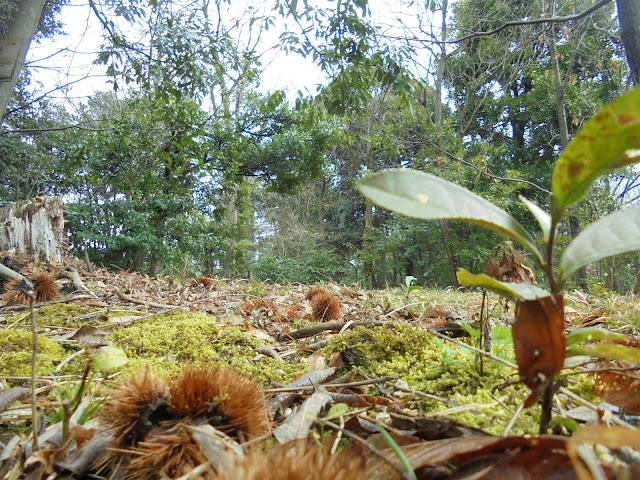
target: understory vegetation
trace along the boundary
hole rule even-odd
[[[236,13],[223,1],[213,11],[209,3],[153,2],[143,9],[135,2],[94,2],[105,30],[105,42],[96,62],[106,66],[113,90],[61,104],[42,94],[35,70],[26,69],[17,87],[0,138],[0,201],[9,202],[41,195],[61,195],[67,206],[65,219],[70,251],[110,268],[187,277],[201,275],[303,283],[327,281],[378,288],[401,285],[407,276],[414,276],[416,286],[458,287],[456,270],[482,271],[501,237],[456,221],[419,222],[376,207],[355,190],[359,179],[389,167],[418,169],[458,183],[508,211],[528,230],[535,229],[535,220],[517,199],[519,194],[546,207],[552,168],[562,150],[589,117],[629,88],[629,71],[612,2],[575,21],[525,24],[449,45],[469,32],[489,32],[510,20],[574,14],[559,2],[463,1],[428,2],[393,20],[401,38],[377,23],[377,5],[343,1],[336,10],[278,2],[278,8],[263,17],[251,10]],[[282,27],[281,47],[315,59],[328,79],[315,95],[299,92],[294,103],[290,92],[261,88],[262,62],[259,37],[284,17],[314,35]],[[629,165],[599,179],[558,225],[556,244],[561,248],[596,219],[637,202],[638,171]],[[583,291],[625,293],[637,290],[638,253],[627,253],[578,269],[569,286]],[[253,31],[252,41],[235,37],[238,24]],[[149,33],[150,44],[134,42],[136,30]],[[575,4],[576,12],[592,5],[585,1]],[[410,30],[416,18],[424,22]]]

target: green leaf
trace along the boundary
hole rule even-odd
[[[442,219],[451,219],[460,220],[479,225],[498,232],[525,246],[533,255],[540,266],[544,263],[532,237],[511,215],[485,199],[456,184],[426,173],[412,170],[393,169],[370,175],[359,182],[358,189],[364,196],[378,205],[388,209],[414,218],[427,220]]]
[[[393,439],[389,434],[382,426],[378,424],[377,426],[379,431],[387,444],[397,457],[402,465],[407,475],[406,476],[411,480],[417,480],[416,475],[412,467],[410,462],[400,447]]]
[[[567,356],[579,356],[583,355],[611,360],[626,361],[636,363],[640,363],[640,349],[633,347],[623,345],[611,344],[586,344],[584,345],[576,345],[572,346],[567,349]]]
[[[513,301],[520,301],[533,300],[550,296],[551,293],[535,285],[524,283],[502,282],[491,277],[485,274],[473,274],[463,269],[458,269],[457,274],[458,283],[466,287],[480,287],[498,294]]]
[[[104,346],[99,348],[93,359],[93,370],[99,371],[118,368],[127,363],[128,359],[125,352],[119,348],[111,346]]]
[[[559,264],[559,285],[563,284],[573,272],[586,265],[610,256],[640,249],[640,204],[628,209],[612,213],[600,219],[583,230],[569,245],[561,257]]]
[[[567,340],[566,342],[567,346],[588,342],[606,340],[619,344],[621,343],[626,344],[630,341],[626,336],[598,327],[586,327],[575,331],[567,335]]]
[[[527,207],[527,209],[531,212],[538,222],[541,228],[543,236],[543,240],[546,244],[548,241],[550,236],[551,224],[551,216],[544,210],[535,203],[521,195],[517,198]]]
[[[629,92],[608,105],[587,121],[570,144],[566,147],[555,166],[552,179],[552,216],[556,221],[560,219],[568,207],[583,197],[586,191],[595,179],[617,168],[634,163],[640,162],[640,156],[630,150],[640,148],[640,87]]]
[[[333,405],[327,413],[325,417],[326,420],[331,420],[345,415],[349,410],[349,406],[344,403],[340,403]]]

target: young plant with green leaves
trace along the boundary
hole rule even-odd
[[[540,393],[544,392],[541,430],[545,429],[550,418],[551,400],[553,396],[553,377],[562,369],[566,354],[585,354],[619,360],[637,358],[626,345],[578,345],[594,339],[593,335],[570,337],[568,350],[564,330],[563,289],[572,274],[588,264],[615,255],[640,249],[640,204],[605,216],[582,231],[568,246],[557,261],[554,256],[557,227],[568,208],[580,200],[596,179],[618,168],[640,162],[640,88],[636,88],[605,107],[588,121],[562,153],[554,168],[549,212],[523,196],[519,198],[539,223],[544,249],[539,249],[533,236],[510,214],[483,198],[456,184],[420,171],[401,169],[388,170],[368,176],[361,181],[358,188],[362,194],[376,204],[401,214],[424,220],[448,219],[465,221],[503,234],[527,249],[548,280],[549,291],[531,283],[513,283],[500,281],[483,274],[473,274],[461,268],[456,274],[460,285],[487,289],[516,302],[516,319],[513,326],[514,348],[521,378],[532,391],[525,403],[528,407],[536,402]]]

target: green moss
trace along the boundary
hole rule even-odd
[[[105,308],[84,307],[73,304],[59,303],[38,308],[35,313],[36,317],[36,324],[40,327],[56,327],[77,328],[84,324],[89,324],[98,325],[106,323],[106,320],[102,320],[99,312],[103,312]],[[29,317],[23,312],[12,316],[7,319],[9,325],[22,320],[21,323],[25,324],[29,322]],[[129,316],[136,312],[126,312]],[[111,312],[112,317],[114,312]]]
[[[239,327],[229,327],[219,323],[215,317],[202,313],[179,310],[152,318],[141,320],[128,327],[112,333],[107,339],[126,351],[130,359],[125,372],[133,372],[144,366],[150,365],[156,369],[160,375],[171,375],[176,373],[188,362],[218,362],[236,368],[255,380],[267,385],[276,382],[288,382],[306,370],[306,365],[297,364],[293,365],[270,358],[254,361],[256,354],[255,349],[266,346],[262,341],[254,337]]]
[[[491,389],[505,381],[515,371],[492,360],[485,360],[484,376],[479,375],[475,368],[473,352],[442,341],[421,328],[400,324],[380,327],[359,327],[334,337],[325,350],[328,356],[337,351],[342,352],[343,358],[349,363],[358,365],[367,372],[374,376],[396,375],[413,389],[446,398],[450,403],[418,400],[414,405],[426,414],[435,414],[455,407],[474,406],[469,410],[448,414],[452,418],[494,434],[502,434],[513,414],[502,406],[496,404],[496,398],[500,398],[503,404],[514,412],[528,393],[522,386],[512,386],[492,394]],[[534,408],[520,414],[512,433],[536,433],[540,409]]]
[[[32,332],[21,329],[4,329],[0,341],[0,375],[6,376],[26,376],[31,374],[32,338]],[[56,342],[39,335],[38,344],[37,368],[36,371],[37,375],[46,375],[50,372],[55,371],[56,365],[69,355],[63,347]]]

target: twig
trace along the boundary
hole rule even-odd
[[[174,310],[183,308],[182,306],[170,305],[149,301],[137,299],[124,294],[117,289],[114,288],[114,292],[118,297],[120,299],[132,303],[158,308],[170,309]]]
[[[33,307],[38,308],[45,306],[64,303],[68,303],[72,302],[76,300],[89,299],[95,299],[95,295],[81,294],[77,295],[72,295],[44,302],[35,303]],[[27,305],[15,305],[11,306],[4,307],[4,310],[11,311],[18,310],[22,310],[30,307]]]
[[[564,387],[560,387],[558,390],[559,393],[563,393],[573,400],[594,411],[598,413],[603,411],[595,405],[576,394],[570,391]],[[616,416],[612,416],[611,419],[612,422],[617,424],[617,425],[635,430],[636,428]]]
[[[550,23],[564,23],[575,20],[578,20],[590,14],[611,2],[613,0],[602,0],[602,1],[577,14],[558,17],[541,18],[529,20],[515,21],[510,21],[491,31],[479,32],[473,33],[452,41],[435,41],[431,43],[446,44],[458,44],[470,39],[494,35],[505,29],[513,26],[532,25]]]
[[[396,384],[392,384],[393,388],[402,392],[409,393],[429,399],[438,401],[446,404],[450,404],[450,401],[448,399],[423,392],[409,388],[402,387]]]
[[[330,323],[320,324],[313,327],[305,328],[286,333],[282,332],[276,335],[277,340],[282,342],[310,337],[328,330],[340,330],[348,324],[349,322],[337,322],[335,323]],[[349,329],[359,326],[381,326],[390,324],[394,324],[391,322],[369,321],[362,321],[358,322],[350,322],[348,329]]]
[[[37,354],[38,346],[38,334],[35,315],[34,302],[36,294],[32,288],[29,292],[29,302],[32,333],[32,347],[31,370],[31,394],[33,447],[33,451],[38,451],[38,430],[39,426],[37,406],[36,383]]]
[[[338,388],[345,387],[349,387],[367,385],[387,382],[391,380],[397,380],[398,376],[387,376],[383,377],[365,380],[346,383],[331,383],[330,386]],[[303,391],[308,389],[313,390],[316,388],[312,385],[300,385],[302,386],[291,387],[271,388],[262,390],[266,393],[271,393],[294,392]]]
[[[405,305],[402,306],[390,312],[384,314],[378,315],[381,317],[389,316],[405,308],[412,306],[419,305],[427,303],[426,301],[419,301],[421,302],[416,302]]]
[[[507,437],[515,422],[522,411],[524,407],[524,401],[519,405],[517,410],[506,427],[505,430],[502,435],[503,437]]]

